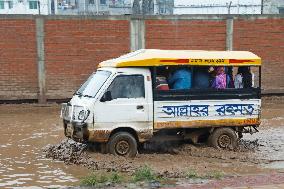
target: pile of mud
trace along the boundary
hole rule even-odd
[[[71,164],[80,165],[88,168],[94,170],[118,171],[121,172],[132,172],[136,169],[132,166],[130,166],[131,161],[130,161],[123,157],[116,157],[116,161],[113,161],[112,156],[113,155],[106,154],[102,155],[104,156],[103,160],[99,160],[101,158],[91,157],[88,152],[89,146],[86,144],[78,143],[70,139],[64,139],[64,140],[59,143],[60,144],[52,145],[48,145],[44,148],[43,149],[46,158],[51,158],[55,160],[59,160],[64,162],[66,164]],[[95,160],[98,159],[98,161]]]
[[[243,139],[239,140],[239,142],[238,149],[235,151],[246,152],[254,152],[258,150],[259,150],[259,148],[262,144],[259,143],[261,142],[257,139],[251,140],[246,140]]]
[[[64,139],[61,143],[54,145],[47,145],[43,150],[45,154],[46,158],[50,158],[62,161],[67,164],[73,164],[82,165],[86,166],[90,168],[93,167],[97,167],[97,163],[95,161],[91,160],[89,156],[86,153],[87,145],[85,144],[78,143],[74,141],[69,139]]]

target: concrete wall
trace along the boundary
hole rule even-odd
[[[1,15],[0,20],[0,100],[38,99],[40,103],[48,99],[63,99],[72,97],[73,93],[80,85],[96,68],[99,62],[109,59],[139,48],[222,50],[230,49],[237,50],[246,50],[251,51],[263,58],[263,74],[262,87],[266,93],[284,93],[284,15],[253,15],[249,16],[227,15],[205,15],[157,16],[137,17],[131,16],[43,16]]]

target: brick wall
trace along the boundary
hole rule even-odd
[[[96,67],[98,63],[104,60],[116,57],[130,51],[131,37],[138,37],[132,34],[130,24],[132,17],[108,17],[86,17],[75,16],[69,17],[48,17],[44,17],[44,44],[46,93],[47,99],[59,99],[70,98],[74,92]],[[37,75],[37,64],[36,27],[35,16],[19,16],[15,19],[11,16],[0,16],[0,100],[27,99],[37,99],[39,91]],[[263,88],[268,91],[284,92],[284,16],[275,16],[261,17],[253,16],[251,17],[234,17],[233,42],[233,50],[249,50],[263,58]],[[173,49],[225,50],[226,44],[226,16],[217,16],[217,19],[210,16],[206,19],[196,19],[190,16],[173,17],[145,17],[145,48]]]
[[[267,19],[238,19],[234,20],[234,50],[244,50],[251,51],[261,57],[263,62],[262,77],[262,88],[267,92],[284,92],[284,18],[269,18]]]
[[[128,21],[122,20],[47,20],[45,23],[45,46],[46,84],[47,98],[50,99],[71,98],[74,92],[91,73],[94,72],[99,62],[108,59],[113,58],[125,53],[129,52],[130,45],[129,38],[129,25]]]
[[[146,48],[169,49],[175,49],[198,50],[225,50],[226,36],[226,25],[225,20],[210,21],[206,20],[173,20],[175,21],[167,20],[147,20],[145,24],[146,24]]]
[[[36,49],[35,26],[35,20],[9,19],[0,19],[0,100],[5,99],[13,100],[20,99],[37,99],[38,93],[37,74]]]

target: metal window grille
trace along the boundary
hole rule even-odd
[[[38,1],[29,1],[29,9],[37,9],[38,3]]]

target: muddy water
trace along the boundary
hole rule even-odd
[[[55,106],[40,107],[32,105],[0,105],[0,123],[1,127],[0,148],[0,188],[28,187],[35,186],[46,186],[53,187],[69,185],[78,181],[80,175],[84,175],[86,171],[86,168],[75,166],[66,166],[65,163],[53,161],[46,159],[42,152],[42,148],[48,144],[55,144],[61,141],[63,137],[62,132],[62,127],[61,122],[58,116],[59,107],[55,105]]]
[[[59,115],[60,106],[56,105],[43,106],[31,105],[0,105],[0,121],[2,134],[0,138],[0,188],[33,187],[53,187],[77,185],[80,178],[90,173],[91,169],[115,170],[132,173],[138,167],[146,163],[152,167],[157,172],[164,176],[177,177],[182,176],[183,172],[189,169],[195,169],[202,173],[212,170],[220,170],[229,175],[236,175],[262,173],[266,173],[271,171],[271,169],[283,169],[284,161],[284,105],[266,104],[263,109],[263,123],[259,133],[252,135],[247,134],[241,142],[241,146],[240,150],[235,152],[219,151],[202,145],[198,146],[194,146],[190,144],[182,144],[175,147],[174,150],[164,151],[157,153],[148,150],[134,159],[117,158],[110,155],[105,155],[87,150],[83,152],[72,142],[64,140],[62,125]],[[61,156],[57,153],[57,157],[49,157],[62,160],[63,161],[53,160],[46,157],[43,148],[50,144],[48,149],[63,150],[61,144],[66,147],[66,141],[69,146],[63,154],[69,154],[65,157]]]

